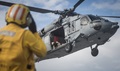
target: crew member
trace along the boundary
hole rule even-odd
[[[7,25],[1,29],[0,30],[0,71],[33,71],[35,70],[35,66],[34,62],[35,64],[34,56],[33,56],[34,54],[39,57],[41,57],[39,58],[45,57],[46,53],[46,47],[44,43],[38,33],[37,34],[36,26],[35,22],[31,14],[30,15],[30,11],[25,5],[19,4],[15,4],[13,5],[9,8],[9,9],[6,14],[6,19]],[[28,30],[23,29],[25,28],[27,27],[30,29]]]
[[[59,45],[60,47],[59,37],[57,36],[53,36],[53,40],[52,44],[53,50],[57,48]]]

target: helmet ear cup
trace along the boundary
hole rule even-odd
[[[6,25],[10,24],[8,23],[6,18],[5,17],[5,22],[7,22]],[[7,15],[7,11],[6,14],[4,15]]]
[[[26,19],[26,24],[29,26],[32,22],[31,14],[28,14],[28,15]]]

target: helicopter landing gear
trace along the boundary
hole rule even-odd
[[[73,47],[71,43],[70,43],[65,47],[65,51],[68,53],[70,53],[72,51]]]
[[[97,47],[100,46],[98,44],[94,47],[96,48],[92,48],[92,45],[91,48],[91,53],[93,57],[96,57],[98,55],[99,51]]]
[[[65,48],[65,51],[68,53],[70,53],[75,45],[75,41],[69,43],[68,44]]]

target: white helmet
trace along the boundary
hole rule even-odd
[[[29,8],[24,5],[20,4],[15,4],[13,5],[12,5],[9,9],[6,14],[6,22],[9,23],[15,23],[21,26],[23,25],[27,25],[31,23],[32,21],[31,16],[28,14],[30,14],[30,10],[28,9]]]

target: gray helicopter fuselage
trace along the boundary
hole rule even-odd
[[[66,55],[70,54],[79,50],[86,48],[95,44],[101,45],[107,42],[111,36],[113,36],[117,30],[119,28],[118,23],[114,22],[110,22],[109,20],[104,19],[97,16],[89,15],[77,15],[73,16],[69,16],[63,19],[61,25],[61,26],[56,26],[55,23],[57,21],[55,21],[51,24],[48,26],[44,28],[44,32],[46,32],[46,33],[43,37],[43,39],[48,49],[48,55],[42,60],[47,59],[59,57],[62,57]],[[58,49],[53,50],[51,47],[51,43],[50,39],[51,33],[57,29],[61,28],[62,27],[63,27],[62,33],[61,32],[61,30],[59,30],[56,32],[61,34],[65,33],[64,34],[64,39],[66,42],[59,47],[58,48]],[[70,42],[74,43],[72,45],[74,46],[71,52],[70,53],[66,53],[65,51],[65,47],[66,47],[69,42],[70,44]],[[65,44],[67,45],[64,45]]]

